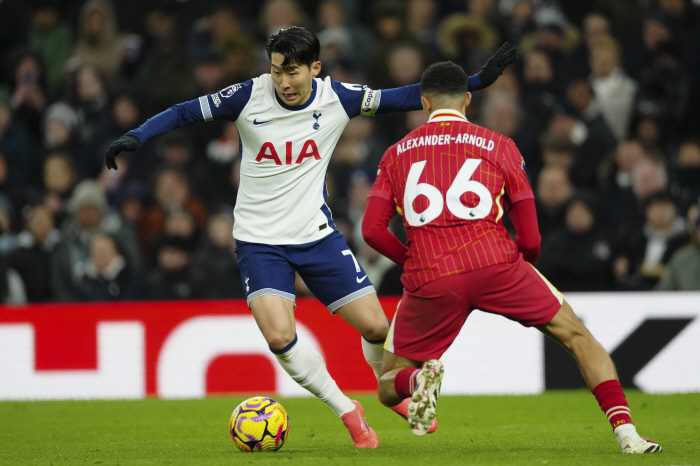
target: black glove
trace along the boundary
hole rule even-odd
[[[493,56],[488,59],[478,74],[482,85],[482,89],[487,87],[494,83],[507,67],[518,60],[518,52],[517,48],[512,48],[508,50],[509,46],[509,42],[505,42],[501,47]]]
[[[106,161],[106,165],[108,169],[118,169],[116,162],[116,156],[121,152],[125,151],[132,152],[136,151],[141,147],[141,143],[137,137],[129,135],[124,135],[119,138],[110,145],[105,155]]]

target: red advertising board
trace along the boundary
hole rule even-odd
[[[79,304],[54,304],[0,309],[0,330],[33,330],[33,350],[34,368],[18,368],[13,374],[26,374],[28,369],[34,372],[31,376],[72,373],[78,377],[99,371],[99,325],[125,323],[143,330],[123,338],[117,337],[117,345],[123,345],[124,358],[129,352],[128,345],[142,348],[143,394],[178,397],[177,391],[164,394],[162,384],[176,385],[190,381],[167,380],[178,368],[178,357],[182,358],[183,377],[187,377],[189,358],[176,355],[197,353],[201,347],[209,345],[207,330],[216,333],[230,324],[233,334],[218,346],[223,349],[209,349],[203,356],[206,360],[204,378],[206,393],[254,392],[273,393],[280,385],[276,378],[285,376],[264,346],[264,340],[253,324],[252,316],[244,300],[230,301],[198,301]],[[347,391],[376,391],[376,379],[363,358],[359,333],[337,316],[331,316],[326,308],[315,299],[298,299],[295,313],[300,337],[302,328],[307,339],[314,340],[324,357],[329,370],[341,389]],[[6,353],[0,362],[0,366],[19,364],[32,357],[19,354],[14,358]],[[388,315],[393,315],[399,298],[391,298],[381,301]],[[23,352],[21,343],[5,350]],[[171,357],[166,361],[163,353],[166,346]],[[50,384],[51,380],[38,378],[40,384]],[[51,387],[46,387],[37,397],[43,398],[42,393],[51,391]],[[255,343],[252,350],[247,350],[251,338]],[[0,399],[14,396],[0,393]],[[142,335],[142,343],[132,341]],[[7,382],[0,381],[0,391]],[[31,377],[24,383],[31,385]]]

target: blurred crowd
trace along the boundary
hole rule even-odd
[[[0,6],[0,301],[6,303],[148,299],[244,298],[231,232],[238,180],[239,135],[233,122],[198,123],[150,140],[137,152],[118,157],[118,171],[104,169],[104,154],[111,141],[168,107],[270,71],[264,47],[268,35],[293,24],[314,30],[321,42],[322,76],[381,89],[417,83],[429,63],[451,59],[473,75],[505,40],[520,49],[521,59],[486,90],[475,93],[466,115],[471,121],[513,138],[522,153],[535,195],[542,241],[538,269],[562,291],[661,290],[700,290],[700,85],[700,0],[405,0],[268,0],[259,2],[186,0],[1,0]],[[381,155],[392,144],[426,121],[422,111],[351,119],[334,152],[328,174],[329,203],[336,222],[380,294],[401,294],[400,268],[365,244],[359,227]],[[391,228],[402,239],[406,235],[397,216]],[[297,295],[309,294],[302,281],[297,281]]]

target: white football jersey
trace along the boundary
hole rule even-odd
[[[241,143],[241,160],[240,182],[234,214],[235,221],[233,233],[235,238],[243,241],[270,244],[303,244],[321,239],[336,229],[326,199],[328,195],[325,183],[328,165],[336,145],[355,108],[366,114],[372,114],[380,102],[378,93],[363,86],[342,84],[329,78],[313,80],[313,92],[306,103],[300,106],[288,106],[277,96],[270,74],[265,74],[248,82],[228,87],[217,94],[200,97],[200,103],[205,120],[215,118],[219,107],[226,107],[230,98],[240,106],[247,99],[235,120]],[[363,99],[367,99],[367,105],[360,109]]]

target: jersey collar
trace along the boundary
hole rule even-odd
[[[432,112],[428,120],[430,122],[437,121],[435,122],[446,121],[468,121],[464,115],[459,112],[455,110],[447,109],[439,109]]]
[[[314,78],[312,82],[312,92],[307,101],[303,104],[299,106],[292,106],[285,104],[274,89],[273,90],[274,94],[277,101],[283,108],[288,110],[295,111],[303,110],[311,105],[315,99],[316,95],[317,87],[316,79]]]

